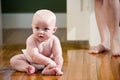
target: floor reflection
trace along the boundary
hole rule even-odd
[[[97,55],[98,59],[97,64],[98,62],[98,76],[100,80],[120,80],[120,57],[114,57],[110,51],[106,52],[105,52]]]
[[[0,80],[120,80],[120,57],[113,57],[111,51],[98,54],[89,54],[88,51],[90,50],[86,49],[66,49],[68,48],[63,49],[63,54],[64,62],[62,70],[63,70],[64,74],[61,76],[44,76],[39,73],[41,73],[40,71],[34,74],[30,75],[29,75],[24,72],[19,72],[12,69],[9,64],[9,60],[12,56],[20,53],[20,50],[18,50],[17,47],[10,47],[7,48],[2,50],[1,48],[0,53]],[[17,49],[15,50],[14,50],[15,48]]]

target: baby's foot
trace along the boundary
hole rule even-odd
[[[60,69],[56,68],[56,75],[59,76],[63,75],[63,73]]]
[[[26,72],[29,74],[33,74],[35,72],[35,68],[33,66],[29,66],[26,68]]]
[[[50,69],[44,69],[41,74],[44,75],[56,75],[56,69],[54,68]]]
[[[96,54],[99,53],[106,51],[108,51],[110,48],[104,46],[104,45],[101,44],[97,46],[90,50],[89,53],[95,54],[94,53]]]

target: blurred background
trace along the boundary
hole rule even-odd
[[[32,35],[31,25],[32,17],[35,12],[40,9],[48,9],[52,11],[56,14],[57,18],[57,24],[56,24],[58,28],[57,32],[54,34],[58,36],[61,41],[61,42],[65,42],[74,41],[95,45],[99,44],[100,40],[99,39],[99,35],[96,23],[93,6],[94,6],[94,0],[18,0],[1,0],[0,13],[0,44],[25,44],[26,39],[31,33]]]

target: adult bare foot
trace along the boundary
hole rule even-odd
[[[114,41],[111,47],[111,49],[113,56],[120,56],[120,46],[118,42],[119,41]]]
[[[116,51],[112,52],[113,54],[113,56],[120,56],[120,51]]]
[[[100,53],[106,51],[110,50],[110,48],[108,47],[103,46],[105,45],[100,44],[99,45],[90,50],[89,53],[94,54]]]

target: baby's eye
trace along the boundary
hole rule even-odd
[[[35,27],[36,30],[39,30],[39,27]]]
[[[45,31],[49,30],[49,28],[44,28]]]

